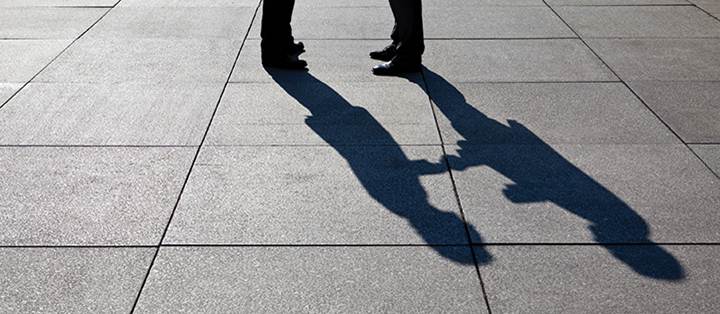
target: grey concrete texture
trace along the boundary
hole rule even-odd
[[[14,94],[22,87],[22,84],[18,83],[0,83],[0,106],[3,104]]]
[[[138,83],[98,84],[82,83],[30,83],[0,110],[0,144],[26,145],[200,145],[203,137],[223,88],[223,83],[200,83],[166,84],[161,83]]]
[[[720,93],[720,82],[667,82],[645,81],[628,82],[631,87],[656,114],[667,124],[687,143],[720,143]]]
[[[463,221],[460,217],[451,182],[439,147],[410,146],[406,147],[390,146],[358,147],[343,145],[331,147],[321,146],[301,147],[204,147],[199,156],[169,228],[165,242],[171,244],[462,244],[467,242]]]
[[[69,40],[0,40],[0,82],[5,83],[24,83],[28,81],[49,63],[64,49],[72,42]]]
[[[636,259],[640,268],[647,273],[639,273],[628,267],[620,266],[613,256],[599,246],[544,246],[509,246],[488,248],[496,262],[480,268],[493,312],[502,313],[713,313],[720,311],[720,304],[714,301],[720,297],[720,292],[716,287],[720,284],[719,267],[716,261],[720,254],[717,246],[707,246],[677,245],[657,247],[639,246],[615,246],[626,256]],[[644,253],[660,250],[676,259],[675,263],[670,262],[664,263],[659,259],[645,259]]]
[[[135,7],[128,6],[113,8],[91,31],[90,36],[94,38],[121,38],[125,39],[138,38],[197,38],[208,39],[219,38],[239,40],[243,39],[251,22],[255,9],[254,7],[233,6],[223,7]]]
[[[588,39],[587,42],[594,51],[625,81],[642,80],[672,81],[720,81],[720,39]]]
[[[428,71],[426,75],[430,95],[437,109],[437,116],[444,142],[448,144],[462,143],[475,145],[490,144],[536,144],[539,139],[547,143],[562,144],[679,144],[677,139],[622,83],[514,83],[494,84],[464,83],[454,85]],[[520,124],[531,132],[527,133],[513,127]]]
[[[380,62],[369,58],[369,51],[381,49],[390,44],[389,40],[310,40],[304,41],[307,52],[300,57],[308,62],[309,73],[321,81],[326,82],[393,82],[422,81],[420,74],[411,74],[404,77],[382,77],[374,76],[371,71],[372,67]],[[247,40],[244,45],[230,80],[232,83],[265,82],[272,83],[276,81],[261,64],[260,40]],[[279,71],[274,71],[276,77],[286,77],[296,75],[297,71]]]
[[[712,15],[717,18],[720,18],[720,2],[719,2],[715,0],[691,0],[693,1],[690,1],[698,7]]]
[[[211,145],[379,145],[441,144],[430,104],[422,86],[410,83],[379,83],[375,82],[357,83],[325,83],[306,72],[287,73],[275,83],[228,84],[205,143]]]
[[[575,37],[574,33],[546,6],[496,6],[468,5],[466,1],[451,1],[440,3],[424,3],[423,12],[424,24],[435,26],[425,28],[425,36],[430,39],[435,38],[532,38]],[[294,12],[293,33],[297,39],[380,39],[389,38],[393,23],[392,14],[386,2],[384,6],[336,6],[308,7],[298,6]],[[252,38],[260,38],[261,15],[255,20],[252,30]],[[368,19],[376,22],[367,23]],[[448,20],[448,16],[454,17]]]
[[[479,82],[576,81],[613,81],[618,80],[607,67],[579,40],[571,39],[563,39],[539,40],[514,40],[506,41],[498,40],[478,41],[474,40],[426,41],[426,52],[424,56],[424,65],[451,82]]]
[[[141,7],[145,8],[149,7],[164,8],[187,8],[191,7],[196,8],[219,7],[249,7],[256,8],[260,2],[256,0],[195,0],[191,1],[181,0],[155,0],[151,1],[143,0],[124,0],[119,2],[117,6],[118,8],[129,7]]]
[[[720,144],[713,144],[711,145],[691,145],[692,150],[714,171],[714,173],[720,176]]]
[[[56,39],[74,39],[84,32],[106,12],[109,8],[66,8],[44,7],[11,7],[0,10],[0,38]]]
[[[547,3],[552,6],[600,6],[613,5],[620,6],[627,5],[625,6],[636,5],[689,5],[690,3],[685,0],[547,0]]]
[[[0,194],[4,195],[0,207],[3,228],[0,232],[0,245],[157,245],[176,202],[194,155],[196,148],[48,147],[0,147],[0,178]]]
[[[0,248],[0,262],[3,266],[0,270],[0,313],[115,313],[128,312],[132,309],[135,298],[142,285],[143,279],[155,253],[153,248]]]
[[[242,43],[240,40],[220,39],[97,39],[93,37],[84,37],[77,41],[36,78],[33,82],[87,83],[152,82],[225,82]]]
[[[326,313],[427,312],[486,313],[481,289],[474,267],[459,265],[438,257],[428,247],[283,247],[183,248],[163,247],[160,252],[138,303],[137,313],[254,312],[288,313],[293,312]],[[448,248],[462,255],[471,255],[467,247]]]
[[[672,245],[652,248],[647,246],[616,246],[615,248],[627,256],[641,255],[644,251],[661,250],[677,259],[677,263],[662,264],[657,259],[645,261],[644,269],[648,273],[640,273],[620,264],[600,246],[543,246],[519,246],[487,247],[497,262],[480,268],[493,312],[504,313],[715,313],[720,310],[718,302],[702,302],[717,299],[720,292],[716,288],[720,281],[717,259],[720,255],[717,246]]]
[[[708,15],[694,6],[609,6],[605,7],[593,6],[580,6],[578,7],[562,7],[556,8],[557,13],[575,30],[583,37],[665,37],[686,38],[703,37],[716,38],[720,37],[720,21]]]
[[[720,181],[683,145],[552,145],[539,142],[533,145],[462,145],[449,148],[450,168],[455,169],[454,178],[467,220],[486,238],[473,241],[489,243],[646,243],[652,242],[691,243],[716,243],[720,237],[720,218],[714,213],[720,206]],[[522,125],[514,125],[516,129],[522,130]]]
[[[73,7],[91,6],[96,7],[104,6],[109,7],[113,6],[119,0],[24,0],[20,1],[16,0],[0,0],[0,7]]]

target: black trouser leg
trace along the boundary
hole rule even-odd
[[[286,52],[290,44],[293,40],[291,24],[292,14],[295,0],[263,0],[263,14],[261,31],[262,45],[263,53],[282,54]]]
[[[397,55],[394,61],[413,63],[419,63],[424,50],[424,39],[422,17],[422,9],[421,0],[389,0],[390,4],[395,20],[395,26],[392,34],[393,42],[397,42]]]

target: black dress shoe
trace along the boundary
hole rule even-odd
[[[263,66],[268,67],[283,69],[297,70],[301,70],[306,69],[307,65],[306,61],[299,59],[297,55],[274,55],[270,56],[262,55],[262,62]]]
[[[404,74],[411,73],[420,72],[421,68],[421,63],[399,63],[395,61],[391,61],[377,65],[372,69],[373,74],[380,76],[398,76]]]
[[[381,50],[375,51],[370,52],[370,57],[373,59],[383,61],[390,61],[395,57],[397,53],[397,48],[393,45],[389,45]]]

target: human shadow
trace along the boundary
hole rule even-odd
[[[673,281],[685,278],[684,269],[675,257],[649,239],[649,228],[647,222],[627,204],[617,196],[571,163],[526,127],[516,121],[508,120],[506,125],[488,117],[469,103],[458,89],[438,74],[426,68],[423,73],[430,97],[438,109],[450,121],[451,127],[465,139],[458,142],[459,149],[456,156],[449,156],[448,160],[452,170],[463,170],[471,167],[486,166],[514,182],[503,188],[503,195],[513,203],[551,202],[567,211],[588,221],[590,230],[596,242],[602,245],[617,259],[639,274],[651,278]],[[505,145],[509,143],[521,145]]]
[[[422,160],[411,160],[391,135],[368,111],[361,107],[354,106],[332,88],[306,71],[285,71],[266,68],[269,74],[288,94],[309,110],[310,114],[305,121],[308,126],[346,160],[354,174],[370,196],[388,210],[405,219],[428,244],[440,255],[457,263],[470,265],[475,263],[467,247],[459,247],[451,244],[468,243],[468,233],[475,239],[480,239],[480,235],[472,225],[467,225],[456,213],[440,210],[431,204],[420,180],[420,175],[448,172],[446,164],[435,164]],[[479,264],[489,263],[493,257],[481,247],[474,252]]]

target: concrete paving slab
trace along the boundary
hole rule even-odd
[[[720,254],[717,246],[652,246],[620,246],[615,248],[629,258],[635,259],[646,273],[640,273],[620,264],[600,246],[505,246],[488,248],[496,259],[495,263],[482,267],[481,271],[492,311],[502,313],[713,313],[720,311],[719,292],[716,288],[720,282],[717,260]],[[652,259],[643,259],[648,252],[666,253],[664,260]]]
[[[196,8],[207,7],[257,7],[260,1],[258,0],[195,0],[191,1],[181,0],[155,0],[151,1],[143,0],[123,0],[118,4],[117,8],[128,7],[155,7],[178,8],[183,8],[192,7]]]
[[[440,147],[411,146],[407,147],[390,146],[360,147],[338,145],[334,147],[204,147],[194,168],[164,242],[171,244],[406,244],[462,244],[467,242],[463,223],[459,215],[450,180],[440,159],[443,153]]]
[[[642,80],[675,81],[694,81],[703,80],[707,81],[720,80],[720,39],[588,39],[587,41],[591,48],[625,81]]]
[[[712,15],[717,18],[720,18],[720,2],[716,0],[692,0],[691,2],[697,6],[698,7]]]
[[[720,144],[714,144],[710,145],[691,145],[692,150],[697,153],[700,157],[716,174],[720,175]]]
[[[448,4],[432,7],[425,7],[424,12],[425,34],[427,38],[542,38],[565,37],[577,37],[548,7],[531,6],[525,7],[518,6],[514,7],[486,6],[455,4]]]
[[[242,41],[219,39],[94,39],[84,37],[78,41],[38,76],[35,82],[52,82],[69,83],[73,82],[96,83],[147,82],[226,82],[228,76]]]
[[[580,6],[578,7],[562,7],[556,8],[557,13],[576,31],[583,37],[672,37],[681,38],[704,37],[720,38],[720,22],[693,6],[610,6],[606,7],[590,6]]]
[[[540,143],[536,145],[487,145],[451,147],[449,160],[452,168],[458,170],[454,176],[466,217],[482,234],[487,235],[486,243],[641,243],[650,241],[678,243],[717,242],[720,237],[720,218],[715,213],[720,206],[720,181],[683,145],[549,145]],[[519,123],[510,127],[522,132],[530,132]]]
[[[575,37],[574,33],[546,6],[484,6],[475,4],[471,5],[465,2],[426,3],[424,9],[425,36],[430,39],[435,38],[530,38]],[[299,40],[306,39],[389,39],[393,24],[393,16],[386,2],[384,6],[336,6],[308,7],[298,6],[294,12],[293,28],[295,37]],[[251,38],[260,38],[261,15],[254,22]],[[454,17],[448,20],[448,16]]]
[[[239,6],[235,7],[121,7],[115,8],[104,17],[88,34],[94,38],[121,38],[125,39],[138,38],[199,38],[206,39],[221,38],[239,40],[244,38],[252,20],[255,8]]]
[[[0,144],[27,145],[199,145],[210,121],[224,84],[220,83],[165,84],[161,83],[142,83],[100,84],[31,83],[0,111]]]
[[[20,1],[16,0],[0,0],[0,7],[80,7],[84,6],[93,7],[98,7],[103,6],[110,7],[119,1],[117,0],[24,0]]]
[[[21,88],[23,84],[15,83],[0,83],[0,107],[3,104],[14,94]]]
[[[56,39],[75,39],[86,30],[102,16],[109,8],[65,8],[43,7],[12,7],[10,8],[4,8],[0,12],[0,38]]]
[[[318,80],[305,71],[278,79],[278,83],[230,84],[227,88],[206,140],[206,144],[215,145],[375,145],[419,144],[441,144],[430,104],[423,88],[411,83],[337,83],[329,85]]]
[[[307,52],[302,55],[302,59],[307,60],[310,74],[324,82],[394,82],[421,81],[422,77],[418,74],[409,75],[405,78],[391,77],[382,77],[374,76],[371,71],[372,67],[380,62],[369,58],[368,52],[386,47],[389,41],[383,40],[304,40]],[[235,82],[276,82],[261,64],[260,40],[247,40],[242,50],[230,81]],[[297,71],[286,71],[284,75],[282,71],[273,71],[278,76],[293,74]]]
[[[139,148],[57,147],[0,147],[0,178],[0,191],[4,197],[1,206],[3,228],[0,232],[0,245],[157,245],[174,206],[195,152],[195,148]]]
[[[620,6],[627,5],[689,5],[690,3],[685,0],[547,0],[547,4],[554,6],[597,6],[616,5]]]
[[[143,280],[154,254],[154,248],[0,248],[0,262],[3,266],[0,272],[0,311],[7,313],[77,313],[81,312],[104,313],[128,312],[132,309],[135,298],[142,285]]]
[[[580,40],[568,39],[554,39],[552,40],[480,40],[427,41],[424,62],[426,66],[452,82],[477,82],[500,81],[512,82],[541,81],[612,81],[617,79],[602,63]]]
[[[477,144],[535,144],[540,139],[547,143],[603,144],[662,143],[679,144],[677,138],[621,83],[529,83],[485,84],[469,83],[453,85],[438,76],[428,75],[428,84],[431,96],[438,109],[438,120],[445,143],[452,144],[467,141]],[[525,138],[523,133],[510,131],[512,123],[519,123],[533,131],[533,135]]]
[[[72,42],[69,40],[0,40],[0,82],[7,83],[24,83],[28,81],[44,67],[66,47]]]
[[[665,82],[643,81],[628,82],[631,87],[645,102],[656,113],[687,143],[720,143],[720,93],[720,82]]]
[[[296,311],[326,313],[425,312],[483,313],[486,309],[479,281],[473,267],[459,265],[438,257],[428,247],[338,247],[286,248],[236,247],[232,248],[162,248],[152,270],[138,304],[137,313],[220,312],[292,312]],[[461,256],[469,253],[466,247],[449,248]]]

